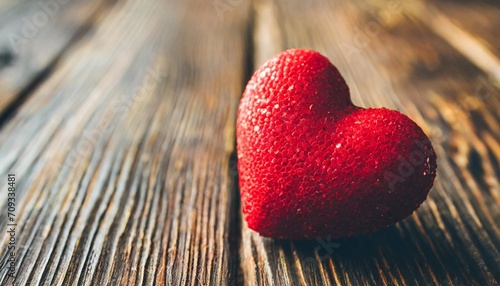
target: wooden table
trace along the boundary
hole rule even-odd
[[[0,7],[0,223],[2,235],[0,255],[0,285],[330,285],[500,285],[500,99],[500,5],[499,1],[349,0],[326,1],[214,0],[207,1],[125,0],[1,0]],[[256,67],[275,54],[290,47],[312,48],[328,56],[342,72],[351,88],[353,100],[357,105],[398,109],[416,121],[430,137],[438,155],[438,176],[427,201],[410,217],[396,225],[369,235],[337,240],[283,241],[263,238],[247,228],[240,213],[235,156],[235,116],[243,86]],[[9,191],[9,179],[15,182],[16,191]]]

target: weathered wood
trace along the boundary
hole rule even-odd
[[[457,28],[462,30],[475,40],[487,50],[488,50],[495,56],[497,65],[496,70],[496,79],[500,80],[500,66],[498,66],[500,55],[500,38],[497,36],[500,29],[500,22],[495,20],[500,14],[500,3],[497,1],[476,1],[472,2],[464,1],[431,1],[432,5],[444,16],[448,18]]]
[[[0,122],[11,113],[22,100],[42,81],[44,80],[67,50],[79,40],[106,11],[110,8],[109,1],[103,0],[79,0],[9,1],[0,3],[0,89],[3,93],[0,97]]]
[[[19,20],[40,10],[38,1],[6,1],[0,2],[0,208],[6,210],[8,193],[4,191],[8,173],[16,173],[16,279],[7,277],[8,234],[0,242],[0,285],[238,285],[498,285],[500,281],[500,129],[498,73],[499,43],[496,35],[499,6],[494,2],[342,0],[286,1],[256,0],[252,1],[70,0],[14,55],[7,34],[22,33]],[[233,153],[235,112],[242,88],[252,69],[282,50],[291,47],[313,48],[329,56],[349,82],[354,102],[362,106],[383,106],[404,111],[430,135],[440,159],[435,187],[421,209],[403,222],[370,235],[332,241],[327,238],[311,241],[286,241],[263,238],[247,228],[240,215]],[[6,230],[7,216],[5,211],[0,212],[0,231]]]
[[[310,1],[263,1],[256,2],[256,33],[255,37],[256,65],[260,64],[271,55],[284,48],[297,47],[313,48],[327,54],[344,75],[351,88],[353,101],[362,106],[384,106],[401,110],[418,122],[430,136],[438,154],[438,177],[428,199],[417,212],[401,223],[370,235],[331,241],[327,239],[304,242],[280,241],[263,238],[243,225],[241,259],[246,285],[496,285],[500,284],[499,225],[500,218],[499,185],[499,106],[498,91],[480,64],[471,61],[469,54],[463,54],[430,25],[421,22],[426,17],[415,18],[415,12],[398,1]]]
[[[425,3],[418,1],[414,1],[404,10],[408,15],[414,17],[430,28],[434,32],[445,40],[454,48],[462,54],[472,63],[481,69],[495,80],[496,83],[500,82],[500,42],[494,32],[500,27],[495,21],[486,21],[490,23],[485,25],[484,20],[497,18],[500,13],[500,9],[499,5],[493,5],[480,2],[472,7],[445,2],[438,6],[441,8],[435,8],[433,4]],[[460,12],[457,16],[457,5]]]
[[[238,219],[234,191],[228,169],[234,143],[234,127],[235,113],[243,85],[248,15],[248,4],[242,3],[228,11],[217,11],[211,2],[146,0],[142,1],[119,1],[107,17],[96,23],[95,31],[84,38],[62,58],[48,79],[33,92],[0,131],[0,178],[6,178],[6,173],[15,173],[18,179],[16,222],[18,226],[16,259],[17,279],[7,277],[6,261],[8,253],[5,248],[8,237],[2,236],[0,255],[0,285],[155,285],[174,284],[192,285],[211,284],[234,285],[238,268],[237,247],[229,239],[232,222]],[[6,212],[0,214],[1,229],[6,230]],[[2,209],[6,207],[7,193],[2,191],[0,197]]]

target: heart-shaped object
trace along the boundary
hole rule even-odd
[[[249,227],[264,236],[291,239],[306,239],[320,237],[342,237],[366,233],[395,223],[410,215],[426,198],[436,174],[436,155],[429,140],[418,125],[401,113],[383,108],[362,108],[354,106],[350,99],[349,89],[339,72],[323,55],[309,50],[295,49],[283,52],[260,67],[251,78],[242,97],[238,112],[237,125],[237,150],[242,209]]]

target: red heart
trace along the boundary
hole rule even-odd
[[[436,156],[430,142],[419,126],[406,116],[396,111],[380,108],[362,108],[354,106],[351,101],[348,87],[337,69],[325,57],[314,51],[298,49],[286,51],[267,62],[257,70],[249,81],[240,103],[237,122],[237,149],[242,208],[249,227],[264,236],[297,239],[320,237],[341,237],[367,233],[399,221],[410,215],[425,199],[433,183],[436,172]]]

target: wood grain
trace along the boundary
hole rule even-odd
[[[0,125],[31,92],[42,81],[48,76],[65,52],[73,45],[88,31],[92,28],[93,24],[109,10],[111,1],[101,0],[81,0],[13,1],[7,0],[0,3],[0,88],[2,92],[0,99]]]
[[[500,28],[500,23],[494,20],[500,13],[500,3],[497,1],[478,1],[474,2],[462,1],[431,1],[436,10],[443,14],[446,17],[457,27],[470,35],[474,36],[480,44],[493,53],[497,58],[500,57],[500,40],[497,32]]]
[[[428,199],[417,212],[401,223],[370,235],[331,241],[327,239],[303,242],[266,239],[243,226],[241,257],[246,285],[496,285],[500,284],[499,225],[500,220],[498,146],[499,135],[498,90],[482,67],[453,45],[430,25],[420,22],[425,17],[415,18],[414,6],[409,8],[397,1],[312,1],[307,4],[301,1],[258,1],[255,6],[257,33],[264,33],[255,37],[256,65],[260,64],[271,55],[282,49],[294,47],[314,48],[328,55],[345,77],[350,86],[354,103],[363,106],[384,106],[405,112],[418,123],[431,138],[438,154],[438,178]]]
[[[233,218],[237,219],[236,199],[228,169],[234,143],[234,119],[245,73],[246,36],[248,5],[242,4],[220,16],[210,2],[186,1],[179,3],[156,0],[138,1],[131,0],[118,2],[109,15],[97,23],[94,30],[63,56],[51,75],[20,107],[0,132],[0,178],[6,178],[6,173],[15,173],[18,178],[17,205],[17,276],[15,280],[6,276],[6,236],[2,237],[0,281],[1,285],[194,285],[234,285],[237,278],[237,247],[229,239]],[[5,210],[6,192],[1,192],[0,199]],[[5,230],[6,213],[1,212],[0,220]]]
[[[8,234],[0,238],[0,285],[468,285],[500,285],[500,111],[498,62],[500,47],[496,34],[499,5],[492,1],[439,1],[323,0],[301,1],[256,0],[252,1],[70,0],[15,54],[7,36],[11,33],[22,33],[22,17],[32,18],[41,8],[38,0],[0,2],[0,179],[14,172],[17,178],[16,207],[16,279],[7,276]],[[310,241],[288,241],[263,238],[247,227],[240,213],[234,145],[234,126],[238,100],[252,70],[280,51],[293,47],[313,48],[328,56],[345,76],[357,105],[398,109],[413,118],[430,137],[438,155],[438,177],[427,201],[411,217],[392,227],[364,236],[334,240],[327,238]],[[0,207],[5,211],[8,192],[0,191]],[[6,230],[7,215],[0,211],[0,231]]]

